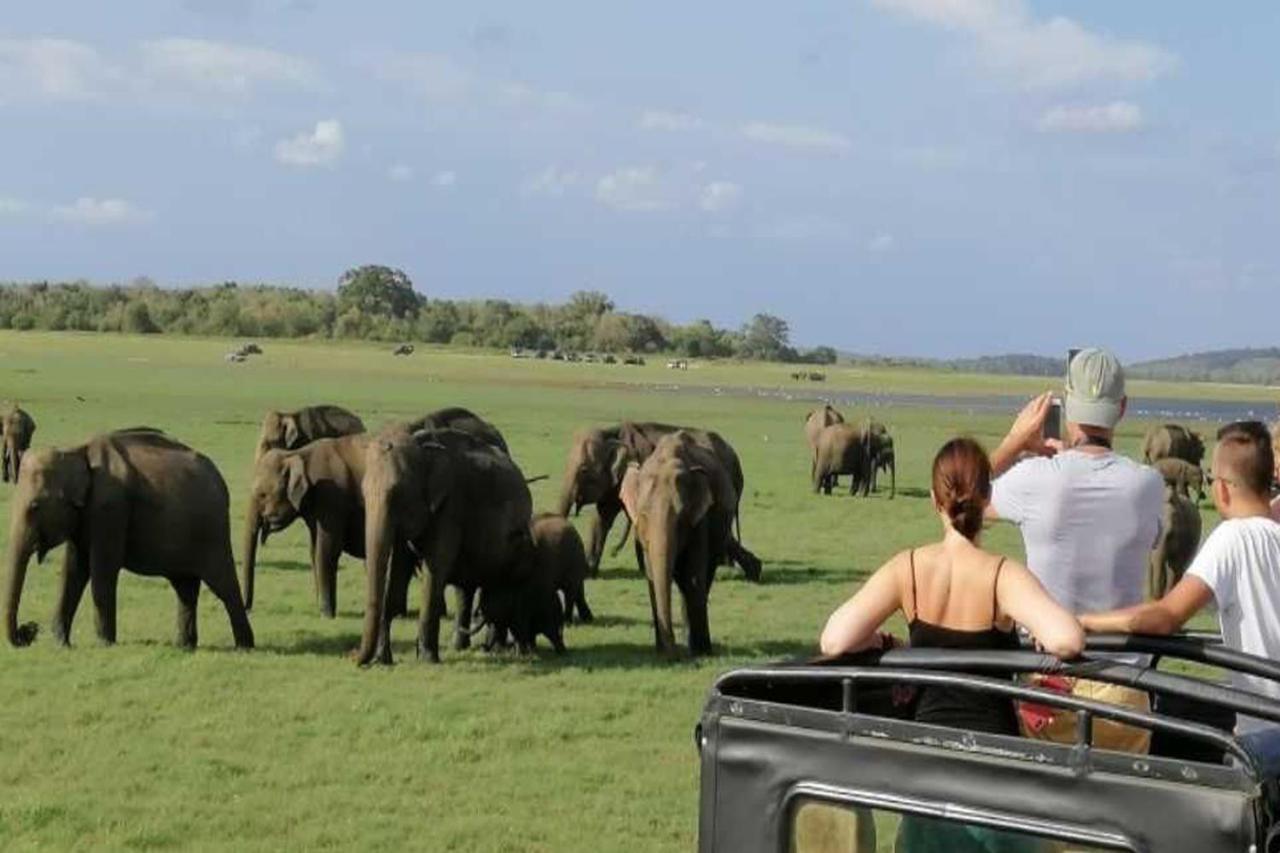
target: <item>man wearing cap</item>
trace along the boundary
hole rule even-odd
[[[1124,415],[1127,402],[1123,369],[1114,355],[1103,349],[1084,349],[1071,358],[1066,379],[1063,442],[1047,442],[1041,437],[1053,394],[1047,392],[1031,401],[1019,414],[1007,436],[991,455],[994,479],[989,515],[1011,521],[1021,529],[1026,553],[1026,565],[1058,602],[1075,614],[1128,607],[1144,601],[1149,555],[1161,532],[1164,495],[1163,479],[1155,470],[1112,451],[1115,427]],[[1148,700],[1144,693],[1083,681],[1075,684],[1072,692],[1143,708]],[[1028,731],[1028,714],[1022,713],[1025,734],[1057,740],[1073,735],[1074,714],[1041,714],[1038,723],[1045,731]],[[1150,733],[1110,723],[1112,748],[1145,753]]]

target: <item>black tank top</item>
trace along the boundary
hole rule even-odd
[[[923,722],[988,733],[1015,735],[1019,732],[1012,699],[991,694],[960,688],[934,686],[922,688],[916,711],[916,720]],[[997,565],[992,593],[992,626],[983,630],[957,630],[921,620],[916,590],[914,555],[913,550],[909,555],[911,569],[913,618],[908,625],[911,646],[920,648],[981,649],[1007,650],[1020,648],[1015,629],[1004,631],[995,627],[996,611],[996,587],[1004,559]]]

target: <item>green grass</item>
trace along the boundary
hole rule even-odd
[[[229,341],[0,333],[0,395],[19,400],[37,420],[36,444],[71,444],[99,430],[142,424],[160,427],[215,459],[232,491],[233,537],[237,547],[253,444],[263,409],[323,402],[346,404],[372,425],[446,405],[469,406],[501,427],[526,475],[553,475],[533,487],[535,508],[550,508],[571,433],[578,426],[641,417],[716,428],[739,449],[748,482],[742,517],[745,543],[764,559],[766,583],[756,587],[723,569],[712,596],[710,620],[717,656],[693,663],[660,664],[653,652],[647,593],[629,550],[610,560],[587,593],[599,622],[568,629],[566,658],[447,653],[440,667],[414,662],[412,624],[398,621],[393,630],[398,666],[361,671],[342,657],[359,639],[364,568],[348,558],[339,576],[339,618],[323,621],[314,608],[302,526],[275,537],[260,553],[253,653],[235,653],[222,607],[205,591],[200,608],[200,651],[187,654],[172,648],[175,600],[167,583],[124,574],[120,587],[118,647],[95,645],[91,602],[81,605],[73,650],[55,649],[47,632],[61,552],[30,569],[21,618],[39,620],[45,629],[31,649],[0,649],[0,848],[263,849],[408,847],[432,850],[690,850],[696,836],[697,766],[691,732],[714,674],[737,665],[809,653],[826,615],[890,554],[937,534],[927,498],[927,464],[943,439],[964,431],[994,445],[1008,418],[929,408],[876,409],[895,434],[901,468],[898,500],[812,496],[801,421],[810,404],[773,397],[714,393],[717,387],[794,387],[784,366],[715,365],[676,373],[655,362],[642,368],[537,362],[422,348],[411,358],[392,358],[388,346],[266,341],[266,354],[240,366],[223,363]],[[827,389],[959,394],[1031,393],[1045,385],[1038,380],[843,368],[828,370]],[[991,547],[1018,555],[1017,531],[1000,525],[988,536]],[[1204,387],[1142,383],[1143,394],[1204,396]],[[1129,422],[1121,449],[1136,450],[1144,424]],[[1268,400],[1263,392],[1233,387],[1221,396]],[[7,514],[11,486],[0,491],[0,512]],[[672,383],[700,387],[699,393],[673,393]]]

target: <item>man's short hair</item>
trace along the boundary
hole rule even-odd
[[[1237,421],[1221,428],[1217,433],[1218,444],[1215,458],[1220,468],[1219,474],[1234,480],[1237,484],[1260,496],[1269,495],[1274,474],[1274,454],[1271,436],[1266,425],[1260,421]]]

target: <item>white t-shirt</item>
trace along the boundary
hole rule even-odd
[[[1225,645],[1238,651],[1275,660],[1280,659],[1280,523],[1261,517],[1224,520],[1205,541],[1186,573],[1202,580],[1212,591],[1218,608],[1220,625]],[[1280,700],[1280,683],[1233,672],[1233,683],[1241,689],[1270,696]],[[1236,730],[1241,733],[1275,725],[1241,715]]]
[[[1024,540],[1027,566],[1056,601],[1075,614],[1132,606],[1145,600],[1149,555],[1161,532],[1165,483],[1157,471],[1113,452],[1095,453],[1069,449],[1052,457],[1032,457],[1017,463],[993,483],[992,503],[999,516],[1018,525]]]

